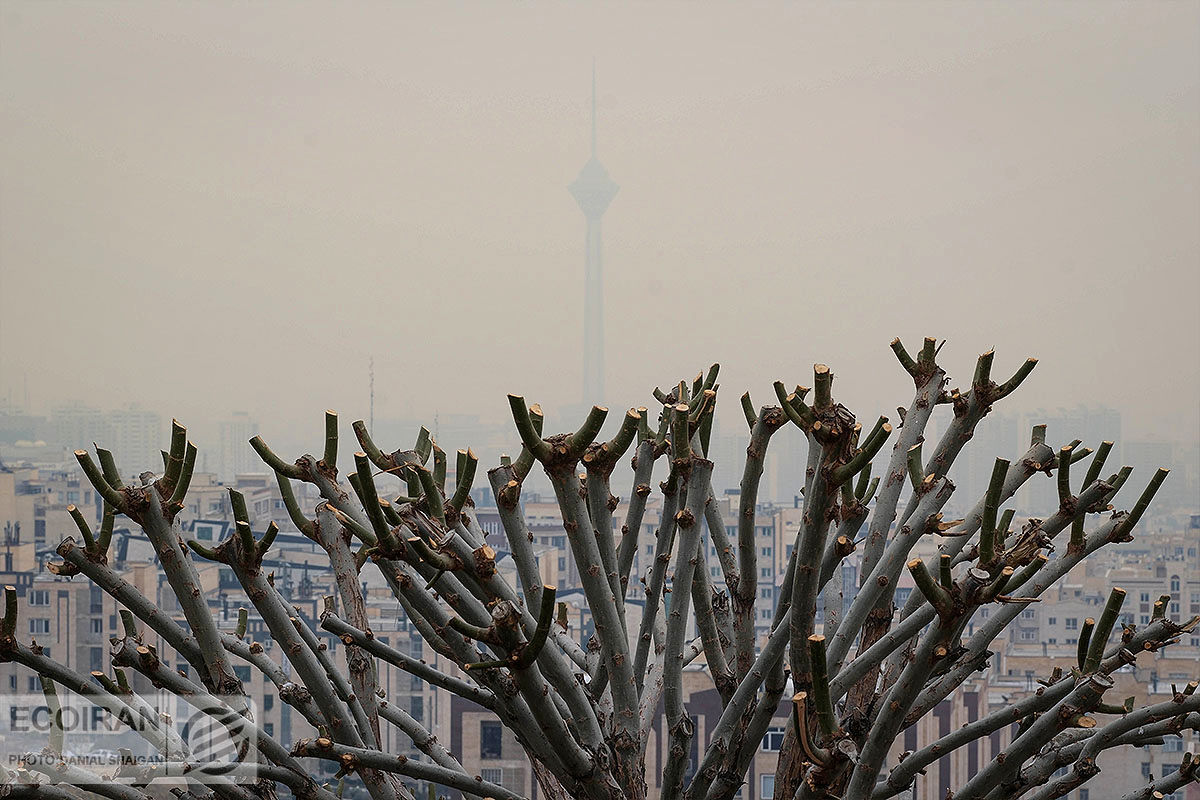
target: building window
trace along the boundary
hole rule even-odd
[[[764,800],[773,800],[775,793],[775,776],[772,774],[763,774],[761,777],[761,788],[760,797]]]
[[[50,630],[50,620],[47,618],[29,618],[29,634],[48,634]]]
[[[1170,580],[1170,591],[1173,593],[1178,592],[1180,588],[1180,579],[1178,575],[1173,575]]]
[[[775,752],[780,751],[785,735],[785,727],[769,727],[762,741],[762,751]]]
[[[263,728],[265,735],[269,737],[274,737],[274,727],[273,723],[267,722],[269,723],[264,723]]]
[[[34,590],[29,592],[29,599],[28,604],[31,606],[48,606],[50,603],[50,592],[46,590]]]
[[[91,634],[99,634],[103,633],[103,620],[99,618],[92,618],[90,621]]]
[[[1078,630],[1078,618],[1065,618],[1065,628],[1068,630]]]
[[[1177,736],[1164,737],[1164,741],[1163,752],[1183,752],[1183,741],[1181,737]]]
[[[483,720],[480,724],[480,759],[500,759],[502,755],[502,725],[497,721]]]
[[[424,722],[423,705],[423,697],[420,695],[415,695],[410,697],[410,713],[414,720],[420,723]]]
[[[234,671],[237,678],[244,683],[249,683],[251,679],[251,668],[248,666],[235,666]]]
[[[95,672],[103,669],[103,649],[99,647],[91,647],[89,650],[90,671]]]
[[[275,699],[273,694],[268,693],[264,695],[263,700],[263,707],[264,711],[269,711],[273,709]]]
[[[498,785],[503,785],[503,768],[482,768],[480,771],[480,776],[483,781]]]
[[[1057,618],[1055,617],[1049,617],[1047,621],[1049,625],[1057,625]]]

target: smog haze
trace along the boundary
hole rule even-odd
[[[773,380],[808,384],[814,361],[832,365],[842,401],[868,420],[908,402],[912,387],[887,346],[898,335],[915,348],[924,335],[948,340],[940,357],[956,384],[968,383],[977,353],[994,347],[1001,380],[1031,355],[1041,364],[1007,407],[1024,410],[1102,403],[1123,413],[1125,435],[1191,441],[1200,436],[1200,53],[1197,3],[1117,4],[632,5],[294,4],[27,3],[3,4],[0,49],[0,397],[38,415],[71,401],[108,409],[132,402],[205,431],[234,409],[250,412],[268,438],[319,442],[322,411],[334,407],[348,420],[368,416],[372,358],[376,417],[424,419],[464,413],[502,422],[511,391],[543,404],[555,431],[576,425],[554,412],[599,400],[618,410],[650,403],[650,391],[719,361],[732,425],[742,390],[767,403]],[[597,74],[597,154],[620,189],[603,219],[606,397],[582,398],[584,219],[566,188],[590,155],[593,63]]]

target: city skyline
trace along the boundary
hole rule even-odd
[[[1048,424],[1048,440],[1064,444],[1074,437],[1093,449],[1105,440],[1113,442],[1111,460],[1134,467],[1136,475],[1148,475],[1161,465],[1172,470],[1156,502],[1163,508],[1189,508],[1200,490],[1200,444],[1142,439],[1125,435],[1121,413],[1105,406],[1077,406],[1071,409],[1028,411],[998,410],[988,415],[950,475],[956,486],[953,505],[970,505],[986,488],[994,456],[1013,458],[1025,451],[1033,425]],[[0,412],[0,465],[33,464],[76,471],[71,451],[93,441],[112,451],[119,467],[130,477],[155,466],[160,447],[166,444],[168,420],[148,410],[125,408],[108,411],[80,405],[57,408],[46,418],[12,417]],[[264,428],[249,413],[236,411],[218,419],[216,425],[189,429],[189,437],[199,448],[196,473],[211,474],[224,483],[233,483],[237,475],[264,474],[268,469],[247,442]],[[471,447],[486,465],[517,449],[517,438],[508,420],[490,424],[473,415],[455,415],[433,420],[432,435],[448,451]],[[790,503],[803,479],[807,446],[796,432],[783,431],[767,455],[762,482],[762,497],[773,502]],[[712,431],[711,453],[717,465],[713,480],[717,491],[736,490],[743,476],[737,465],[749,436],[743,421],[735,420],[732,428],[719,422]],[[407,447],[424,423],[415,419],[381,417],[372,432],[375,440],[388,449]],[[315,450],[312,430],[270,437],[271,444],[290,458]],[[1055,490],[1052,481],[1035,481],[1018,495],[1019,508],[1049,507]],[[947,406],[928,428],[927,438],[935,441],[950,419]],[[547,495],[551,488],[539,470],[527,478],[531,490]],[[341,457],[348,460],[359,446],[351,437],[341,442]],[[630,466],[622,461],[615,470],[619,480],[628,473]]]

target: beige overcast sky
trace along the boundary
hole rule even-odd
[[[1042,362],[1009,409],[1105,404],[1123,411],[1126,437],[1197,438],[1200,421],[1200,3],[579,4],[58,3],[0,2],[0,394],[41,412],[70,399],[108,408],[132,401],[201,426],[235,408],[251,411],[268,435],[318,426],[326,406],[352,418],[366,414],[368,359],[375,357],[377,417],[470,413],[500,420],[512,390],[554,409],[579,402],[584,221],[565,188],[587,158],[592,58],[599,65],[600,157],[621,189],[604,220],[609,405],[647,404],[650,389],[720,359],[728,414],[744,388],[766,402],[773,379],[809,383],[814,360],[833,365],[842,400],[866,418],[908,402],[910,386],[887,350],[892,336],[948,338],[941,357],[953,377],[968,381],[976,353],[995,346],[997,374],[1036,354]]]

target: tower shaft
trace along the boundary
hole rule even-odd
[[[584,328],[583,399],[585,404],[602,404],[604,400],[604,320],[603,297],[603,271],[601,219],[589,217],[587,221],[585,267]]]

